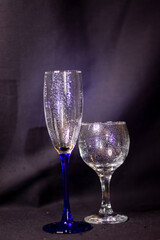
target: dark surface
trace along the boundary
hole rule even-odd
[[[58,234],[53,234],[47,233],[42,230],[42,226],[47,223],[49,223],[53,220],[60,221],[59,217],[61,213],[62,202],[58,202],[41,208],[25,207],[2,207],[0,210],[0,224],[1,226],[0,231],[0,235],[1,239],[10,240],[19,240],[23,239],[27,240],[44,239],[42,240],[61,239],[87,239],[117,240],[116,239],[122,240],[126,239],[133,240],[139,240],[143,239],[148,240],[160,240],[160,230],[159,226],[160,220],[160,211],[136,212],[128,212],[129,220],[125,223],[118,224],[114,225],[94,225],[92,230],[81,234],[64,234],[66,235]],[[75,220],[82,220],[85,215],[93,213],[92,207],[96,204],[88,198],[89,199],[80,199],[81,201],[76,200],[78,199],[72,199],[72,211],[74,215]]]
[[[126,121],[129,131],[131,140],[130,151],[125,163],[114,173],[111,183],[111,197],[113,208],[118,211],[127,212],[131,219],[127,223],[114,226],[96,226],[92,231],[82,235],[78,235],[76,238],[125,239],[159,240],[160,236],[159,228],[160,194],[159,188],[160,184],[160,110],[160,19],[160,0],[83,0],[79,1],[67,0],[0,0],[0,239],[44,239],[63,239],[63,236],[51,236],[41,231],[41,226],[55,220],[60,221],[62,208],[59,204],[63,197],[60,160],[52,145],[48,135],[44,118],[42,93],[44,72],[49,70],[66,69],[77,69],[82,70],[83,76],[84,102],[84,114],[83,121]],[[76,220],[82,220],[84,216],[94,213],[99,208],[101,195],[99,181],[97,175],[83,163],[76,146],[71,156],[69,173],[71,208]],[[66,239],[75,238],[67,235]]]

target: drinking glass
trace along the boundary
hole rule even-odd
[[[86,231],[92,229],[91,225],[85,222],[74,221],[71,213],[69,201],[69,191],[68,176],[69,158],[78,138],[79,133],[81,125],[82,117],[83,97],[82,84],[82,80],[81,71],[75,71],[68,70],[64,71],[55,71],[45,72],[44,81],[44,106],[45,118],[48,131],[50,137],[53,145],[55,149],[58,153],[60,157],[62,169],[63,187],[64,201],[62,218],[60,222],[51,223],[44,226],[43,229],[44,231],[52,233],[77,233]]]
[[[110,199],[110,183],[113,172],[123,163],[125,159],[128,154],[130,141],[128,132],[127,127],[125,122],[113,122],[109,122],[101,123],[102,122],[88,123],[82,123],[81,131],[79,138],[79,146],[80,154],[85,163],[93,169],[98,175],[100,179],[102,194],[102,200],[100,209],[98,214],[93,215],[85,217],[85,221],[90,223],[97,224],[103,224],[107,223],[112,224],[119,223],[127,221],[128,217],[124,215],[116,214],[112,209]]]

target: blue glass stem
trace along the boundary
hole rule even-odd
[[[63,210],[62,219],[61,221],[67,224],[68,223],[69,223],[73,222],[73,218],[70,210],[69,195],[69,189],[68,172],[69,164],[70,154],[60,154],[61,163],[62,169],[63,187],[64,201]]]

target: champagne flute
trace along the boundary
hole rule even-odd
[[[45,118],[47,127],[53,146],[60,156],[62,169],[63,187],[64,201],[62,218],[60,222],[51,223],[44,226],[43,229],[44,231],[52,233],[77,233],[86,231],[92,229],[91,225],[85,222],[74,221],[71,213],[69,199],[68,169],[69,165],[69,159],[72,151],[77,141],[81,125],[82,117],[83,98],[82,83],[81,71],[65,70],[67,71],[55,71],[45,72],[44,81],[44,106]]]
[[[119,223],[127,221],[128,217],[127,216],[118,214],[114,212],[111,206],[110,197],[110,183],[113,172],[123,163],[125,159],[128,154],[130,141],[128,132],[127,127],[125,122],[113,122],[109,122],[101,123],[102,122],[88,123],[82,123],[81,130],[79,138],[79,148],[80,154],[85,163],[93,169],[98,175],[100,179],[102,194],[102,200],[100,209],[98,214],[93,215],[85,217],[85,221],[90,223],[97,224],[103,224],[107,223],[112,224]]]

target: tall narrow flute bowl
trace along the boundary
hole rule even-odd
[[[102,200],[100,209],[98,214],[90,215],[92,216],[85,217],[85,221],[90,223],[97,224],[103,224],[107,223],[112,224],[119,223],[127,221],[128,217],[124,215],[116,214],[112,209],[110,199],[110,183],[113,172],[123,163],[128,153],[129,149],[129,144],[130,142],[127,127],[125,122],[107,122],[103,123],[99,122],[93,123],[82,123],[81,131],[79,138],[79,146],[80,154],[85,163],[93,169],[98,175],[100,179],[101,186],[102,192]]]
[[[71,213],[69,201],[69,192],[68,175],[69,159],[72,151],[77,141],[81,125],[82,117],[83,97],[82,84],[82,80],[81,71],[75,71],[67,70],[65,71],[55,71],[45,72],[44,81],[44,106],[45,118],[47,127],[53,146],[60,156],[62,169],[63,186],[64,198],[64,202],[62,218],[60,222],[51,223],[44,226],[43,229],[44,231],[52,233],[78,233],[86,231],[92,229],[91,225],[85,222],[78,222],[74,221]]]

